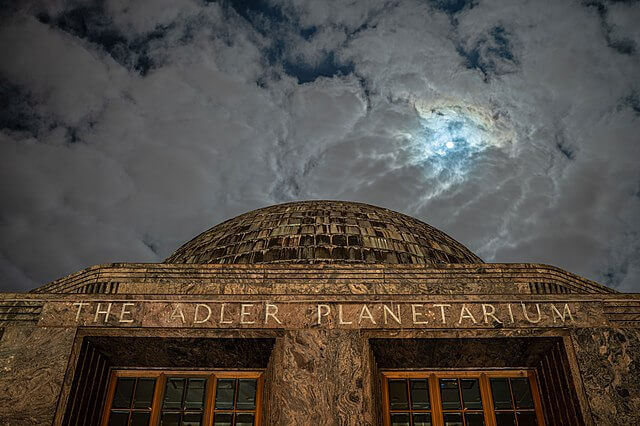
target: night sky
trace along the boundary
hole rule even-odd
[[[18,1],[0,3],[0,291],[25,291],[91,265],[112,262],[159,262],[197,234],[219,222],[255,208],[292,200],[335,199],[365,202],[409,214],[443,230],[489,262],[535,262],[555,265],[625,292],[640,290],[640,1],[483,0],[357,1],[337,0],[207,1],[198,0]]]

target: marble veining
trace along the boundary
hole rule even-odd
[[[0,425],[12,426],[21,425],[42,425],[51,424],[61,388],[76,330],[67,328],[43,328],[42,327],[10,327],[5,329],[0,342]]]
[[[596,425],[640,425],[640,331],[633,329],[580,329],[572,331],[572,336],[585,390],[587,395],[593,418]]]
[[[274,348],[273,361],[276,366],[269,388],[269,404],[271,412],[267,420],[269,425],[302,425],[300,424],[358,426],[373,425],[370,381],[365,377],[370,367],[367,363],[365,340],[361,338],[359,332],[334,330],[287,331]]]

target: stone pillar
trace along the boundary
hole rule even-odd
[[[640,330],[634,329],[599,328],[573,330],[571,336],[573,340],[578,363],[594,422],[598,425],[620,424],[631,425],[640,425]]]
[[[6,327],[0,341],[0,425],[52,425],[61,388],[72,348],[76,330],[75,328],[52,328],[24,326]]]
[[[267,425],[301,425],[305,424],[357,426],[374,425],[374,421],[371,384],[371,361],[368,341],[358,330],[297,330],[287,331],[277,341],[270,360],[271,367],[268,373],[265,407],[265,419]]]

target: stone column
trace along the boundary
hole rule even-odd
[[[74,339],[76,328],[55,328],[22,326],[6,327],[0,341],[0,425],[43,425],[52,424]]]
[[[374,424],[371,376],[372,368],[368,342],[358,330],[295,330],[287,331],[277,341],[272,353],[266,386],[265,417],[266,425],[327,425],[362,426]]]
[[[635,329],[599,328],[573,330],[571,334],[582,379],[595,424],[600,425],[620,424],[631,425],[640,425],[640,330]]]

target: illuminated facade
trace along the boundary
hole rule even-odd
[[[331,201],[308,201],[267,207],[233,218],[195,237],[161,264],[115,264],[95,266],[60,279],[26,294],[0,294],[0,424],[5,425],[405,425],[640,425],[640,295],[620,293],[552,266],[532,264],[487,264],[461,244],[435,228],[407,216],[365,204]]]

